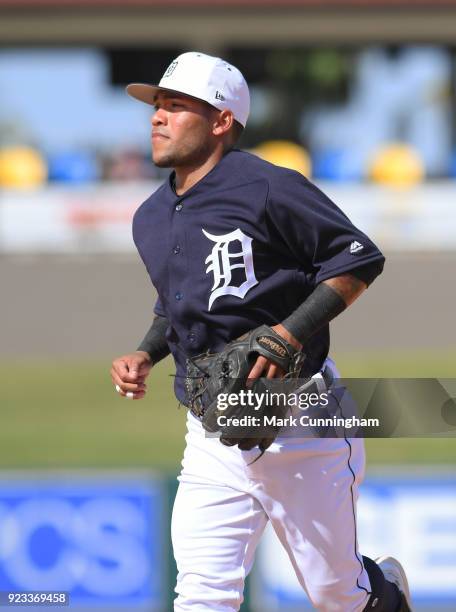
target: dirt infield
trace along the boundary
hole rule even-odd
[[[0,276],[2,283],[0,334],[0,358],[77,357],[109,357],[134,349],[150,323],[155,295],[142,264],[136,256],[108,257],[37,257],[0,257]],[[372,286],[367,293],[332,325],[332,344],[339,350],[386,350],[424,348],[450,348],[456,346],[456,333],[454,325],[456,253],[430,254],[389,254],[384,273]]]

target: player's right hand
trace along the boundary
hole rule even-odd
[[[127,397],[130,399],[141,399],[145,396],[147,389],[145,381],[153,365],[150,355],[144,351],[137,351],[133,353],[119,357],[113,361],[111,369],[111,375],[112,381],[118,393],[123,397]]]

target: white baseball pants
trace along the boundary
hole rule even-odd
[[[365,466],[364,444],[362,439],[310,439],[280,436],[256,463],[248,465],[258,454],[259,450],[241,451],[236,447],[226,447],[215,438],[206,438],[200,422],[189,413],[187,423],[186,446],[172,518],[172,540],[178,571],[174,611],[193,611],[230,612],[238,610],[243,600],[244,581],[252,566],[256,547],[269,519],[288,555],[299,580],[315,609],[327,612],[358,612],[363,610],[369,597],[370,583],[357,548],[356,527],[356,501]]]

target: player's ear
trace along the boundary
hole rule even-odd
[[[234,118],[233,113],[229,110],[224,110],[217,112],[214,118],[212,131],[215,136],[222,136],[230,131],[232,127],[234,122]]]

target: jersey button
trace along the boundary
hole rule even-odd
[[[184,205],[180,202],[175,205],[175,211],[179,212],[180,211],[182,210],[183,206]]]
[[[183,294],[181,292],[177,292],[175,295],[175,299],[178,301],[182,300],[183,298]]]
[[[173,249],[173,253],[175,254],[179,254],[181,250],[181,247],[178,245],[176,245]]]

